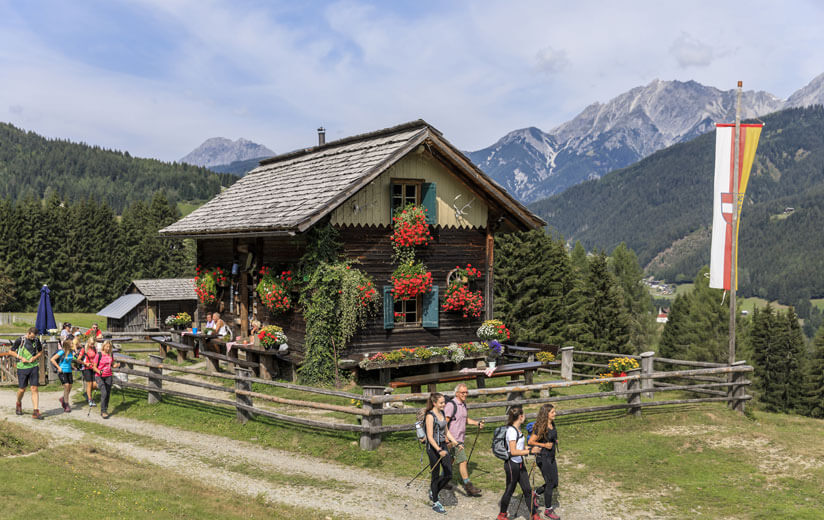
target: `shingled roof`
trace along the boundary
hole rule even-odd
[[[195,290],[194,279],[190,278],[184,279],[155,279],[135,280],[131,283],[150,301],[197,300]]]
[[[545,223],[508,194],[502,187],[489,178],[458,150],[444,139],[439,131],[421,119],[375,132],[350,137],[315,147],[286,154],[262,161],[260,165],[210,201],[179,221],[161,230],[161,235],[197,237],[270,235],[289,234],[305,231],[408,153],[424,142],[435,147],[467,173],[481,188],[510,211],[525,229],[542,227]]]

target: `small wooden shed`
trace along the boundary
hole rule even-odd
[[[119,332],[165,329],[165,318],[183,311],[193,316],[197,308],[197,299],[194,288],[194,279],[189,278],[184,279],[157,279],[135,280],[129,286],[123,295],[97,313],[107,319],[106,331]]]
[[[163,236],[194,238],[197,243],[197,262],[205,268],[220,267],[228,274],[235,264],[240,272],[231,278],[231,286],[218,291],[218,302],[200,310],[222,310],[224,320],[238,333],[246,331],[252,314],[263,322],[282,326],[289,339],[291,361],[301,363],[306,322],[298,309],[282,316],[270,316],[255,294],[256,273],[244,259],[255,257],[255,264],[271,266],[276,271],[293,266],[306,250],[307,230],[329,224],[338,230],[345,257],[358,260],[358,267],[366,272],[383,292],[383,312],[351,340],[342,356],[356,357],[368,352],[392,350],[415,345],[441,346],[475,339],[475,331],[484,318],[492,318],[494,233],[538,229],[546,223],[519,203],[427,122],[417,121],[300,150],[262,161],[258,167],[196,211],[160,231]],[[431,292],[417,301],[393,302],[390,277],[393,270],[391,237],[393,211],[409,202],[426,207],[427,221],[434,241],[420,251],[420,258],[431,272],[434,280]],[[484,275],[479,282],[485,297],[484,315],[474,320],[440,310],[448,275],[458,265],[479,267]],[[399,311],[409,317],[401,327],[392,321]]]

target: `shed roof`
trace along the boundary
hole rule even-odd
[[[113,302],[98,312],[97,315],[114,319],[120,319],[128,313],[144,300],[145,300],[145,296],[141,294],[133,293],[121,296]]]
[[[199,237],[291,234],[305,231],[341,204],[405,155],[425,143],[469,177],[474,184],[510,213],[520,228],[532,230],[546,224],[473,164],[465,155],[443,138],[439,131],[421,119],[375,132],[349,137],[323,145],[293,152],[262,161],[259,166],[210,201],[182,219],[160,231],[161,235]]]
[[[178,278],[176,279],[153,279],[135,280],[131,283],[150,301],[194,300],[196,300],[195,285],[193,278]]]

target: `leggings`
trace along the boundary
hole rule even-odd
[[[546,450],[542,450],[539,456],[540,467],[545,483],[544,491],[545,505],[548,509],[552,507],[552,498],[554,490],[558,487],[559,480],[556,460],[554,455],[543,455]]]
[[[508,511],[509,505],[513,494],[517,485],[519,484],[524,495],[524,500],[528,501],[527,506],[531,511],[532,507],[532,491],[530,486],[528,473],[524,462],[514,462],[510,459],[505,462],[504,466],[506,477],[506,489],[501,499],[500,506],[500,512],[504,513]]]
[[[106,413],[108,407],[109,401],[111,394],[111,390],[113,382],[113,377],[109,376],[103,377],[98,375],[96,377],[96,381],[99,389],[101,393],[101,400],[100,405],[101,413]]]
[[[449,454],[445,443],[441,443],[440,449],[446,451],[447,455],[437,463],[440,457],[439,453],[432,448],[431,444],[427,443],[427,453],[429,457],[430,467],[434,468],[431,473],[431,477],[430,490],[435,501],[439,500],[438,496],[440,491],[448,484],[452,476],[452,458]]]

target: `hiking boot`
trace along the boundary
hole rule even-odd
[[[533,513],[531,519],[532,520],[546,520],[538,513]]]
[[[534,490],[532,493],[533,511],[537,511],[539,508],[538,495]]]
[[[550,520],[560,520],[560,517],[554,513],[553,509],[549,508],[548,508],[542,513],[544,514],[544,518]]]
[[[62,396],[59,399],[59,403],[60,403],[64,411],[65,412],[66,412],[67,404]]]
[[[480,497],[482,494],[482,490],[470,482],[464,484],[464,489],[467,495],[471,497]]]
[[[500,512],[498,515],[496,520],[510,520],[507,512]]]
[[[110,415],[108,413],[104,412],[102,412],[101,415],[102,419],[109,419]]]
[[[16,405],[16,415],[23,415],[22,407],[22,403],[21,402],[17,402]]]
[[[439,501],[436,501],[433,505],[432,507],[433,511],[434,511],[441,514],[446,514],[446,511],[443,506]]]
[[[43,416],[42,415],[39,411],[39,409],[35,409],[33,412],[32,416],[34,419],[43,420]]]
[[[434,503],[435,501],[434,496],[433,498],[433,494],[431,490],[431,488],[428,493],[429,499],[430,502]]]

